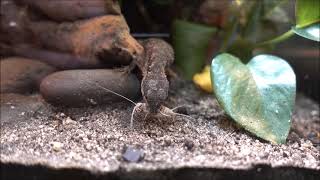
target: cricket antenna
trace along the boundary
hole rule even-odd
[[[130,128],[134,127],[133,126],[134,113],[136,109],[140,103],[136,103],[130,99],[124,96],[109,89],[102,86],[95,82],[94,83],[90,82],[89,83],[94,85],[100,88],[116,95],[119,96],[135,105],[135,106],[132,112],[130,122]]]
[[[130,99],[124,96],[109,89],[102,86],[95,82],[94,83],[90,82],[89,83],[89,84],[93,84],[98,87],[103,89],[120,97],[121,97],[126,100],[134,104],[135,105],[137,105],[137,103],[136,103]]]

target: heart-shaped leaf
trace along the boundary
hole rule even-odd
[[[238,58],[226,53],[217,56],[213,59],[211,67],[211,78],[214,92],[220,104],[228,115],[248,131],[259,137],[274,143],[284,143],[289,132],[291,121],[291,116],[295,100],[296,84],[295,74],[287,62],[277,57],[269,55],[259,55],[255,57],[245,66]]]
[[[292,29],[296,34],[308,39],[316,41],[318,41],[319,43],[320,39],[320,23],[316,23],[318,24],[314,24],[306,27],[300,28],[293,27]]]

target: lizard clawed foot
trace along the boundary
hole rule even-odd
[[[127,76],[135,69],[136,65],[134,62],[132,62],[127,66],[125,66],[121,68],[117,69],[117,71],[121,72],[123,76]]]

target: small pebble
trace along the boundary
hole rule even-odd
[[[193,141],[191,140],[185,140],[184,145],[185,146],[188,151],[189,149],[189,151],[193,149],[194,145]]]
[[[138,162],[142,160],[144,156],[144,154],[142,150],[131,147],[128,147],[125,151],[123,155],[122,156],[125,161],[132,162]]]
[[[88,144],[87,145],[86,143],[85,148],[87,151],[91,151],[92,149],[92,145]]]
[[[163,142],[163,145],[165,146],[169,146],[173,143],[172,142],[170,138],[165,138]]]
[[[69,117],[68,116],[64,122],[64,125],[76,125],[77,123],[77,122],[73,120]]]
[[[52,145],[52,149],[57,152],[61,151],[63,146],[63,144],[59,142],[52,142],[51,145]]]

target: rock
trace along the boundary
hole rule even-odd
[[[49,74],[53,73],[55,70],[54,68],[46,64],[39,62],[35,60],[16,57],[12,57],[0,61],[1,73],[1,93],[29,93],[38,90],[40,82],[43,78]]]
[[[138,162],[142,160],[144,155],[143,151],[139,149],[136,149],[132,147],[128,147],[124,153],[123,155],[123,159],[126,161],[131,162]]]
[[[1,124],[5,123],[7,124],[8,123],[13,124],[19,121],[28,121],[33,117],[38,114],[46,113],[50,112],[47,105],[44,101],[40,95],[33,95],[25,96],[27,95],[9,93],[7,94],[1,94],[0,112],[1,116]]]
[[[118,70],[96,69],[98,70],[75,70],[61,71],[53,74],[45,78],[42,82],[40,86],[40,91],[45,100],[50,103],[54,105],[58,105],[74,107],[78,107],[90,105],[108,104],[123,101],[127,101],[122,97],[110,92],[109,90],[113,91],[132,100],[137,99],[140,93],[140,84],[137,78],[132,74],[125,74]]]
[[[38,43],[47,50],[68,53],[66,54],[71,54],[76,57],[81,57],[79,61],[89,60],[88,64],[94,64],[101,60],[106,65],[113,67],[116,65],[126,65],[130,64],[132,60],[143,53],[143,48],[130,34],[129,28],[123,16],[113,15],[106,15],[93,18],[71,22],[60,23],[49,21],[32,21],[28,28],[33,36],[37,37],[37,43]],[[79,63],[78,60],[74,60],[73,63]],[[24,56],[25,52],[20,54]],[[36,42],[31,42],[29,43],[33,44]]]
[[[194,148],[194,144],[192,140],[188,139],[186,139],[184,143],[185,148],[190,151]]]
[[[52,149],[57,152],[61,151],[63,147],[63,144],[59,142],[52,142],[51,145],[52,145]]]
[[[18,6],[11,0],[3,0],[5,1],[1,1],[1,27],[0,25],[1,33],[1,43],[16,44],[24,43],[29,40],[30,37],[26,30],[24,26],[25,22],[25,10],[23,10]],[[5,54],[9,52],[4,53],[3,48],[2,46],[1,49],[1,53]],[[3,44],[0,45],[3,46]],[[7,43],[10,42],[12,43]]]
[[[73,120],[69,117],[68,117],[62,122],[64,126],[65,125],[76,125],[77,123],[78,122]]]
[[[90,18],[103,15],[108,14],[120,15],[121,13],[118,1],[106,0],[99,0],[89,1],[77,0],[59,1],[43,0],[39,1],[29,0],[19,0],[18,3],[25,5],[32,8],[45,15],[51,19],[62,22],[67,21],[73,21],[81,19]],[[72,9],[72,11],[69,10]]]

